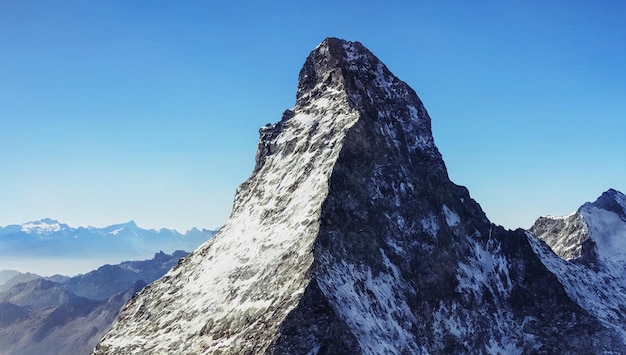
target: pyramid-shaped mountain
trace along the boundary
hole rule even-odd
[[[94,354],[261,354],[406,354],[429,353],[579,353],[626,350],[621,338],[573,300],[553,272],[547,269],[533,249],[533,243],[541,243],[522,230],[511,232],[491,224],[465,188],[451,183],[441,156],[433,141],[428,113],[414,91],[360,43],[328,38],[310,53],[300,73],[295,108],[285,111],[280,122],[261,128],[255,168],[250,178],[238,188],[231,217],[218,234],[129,302],[113,328],[96,347]]]

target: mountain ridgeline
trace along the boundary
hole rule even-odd
[[[329,37],[310,53],[299,76],[295,108],[285,111],[280,122],[261,128],[255,168],[250,178],[238,188],[230,219],[220,231],[170,271],[130,300],[114,325],[94,350],[94,354],[190,354],[409,354],[432,353],[578,353],[626,352],[625,340],[618,327],[589,310],[589,305],[574,294],[558,269],[567,262],[553,254],[546,244],[524,230],[508,231],[491,223],[466,189],[451,182],[432,135],[430,117],[416,93],[361,44]]]
[[[46,278],[31,274],[21,277],[16,275],[4,284],[5,289],[0,291],[0,353],[4,355],[55,354],[88,354],[111,325],[124,304],[147,284],[162,276],[187,253],[182,251],[178,251],[170,255],[159,252],[150,260],[125,262],[115,265],[106,265],[88,273],[69,278]]]
[[[91,227],[72,227],[53,219],[46,218],[41,220],[29,222],[18,225],[10,225],[0,228],[0,257],[43,258],[104,258],[112,256],[120,260],[134,260],[149,257],[159,250],[169,253],[179,250],[193,250],[214,235],[216,231],[210,230],[193,228],[184,233],[169,229],[145,229],[140,227],[133,221],[101,228]]]

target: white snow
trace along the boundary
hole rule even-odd
[[[481,244],[472,240],[468,237],[472,247],[472,254],[469,263],[459,263],[457,278],[458,282],[457,291],[461,293],[467,298],[470,294],[478,300],[482,299],[483,289],[487,289],[490,293],[496,297],[506,298],[510,294],[512,283],[508,272],[509,268],[507,260],[500,254],[500,245],[490,239],[485,247]]]
[[[614,262],[611,258],[601,258],[599,270],[594,270],[582,264],[562,259],[553,253],[548,246],[529,233],[526,234],[536,254],[540,257],[542,262],[549,270],[555,274],[564,287],[569,296],[578,304],[592,315],[598,318],[605,326],[614,330],[621,336],[622,340],[626,345],[626,329],[622,326],[626,320],[626,316],[623,312],[626,307],[626,266],[623,261]]]
[[[46,234],[61,231],[62,227],[58,221],[51,221],[44,220],[40,221],[29,222],[21,225],[21,231],[31,234]]]
[[[626,221],[622,220],[616,213],[609,211],[590,205],[581,208],[581,212],[588,226],[591,239],[595,242],[599,253],[602,258],[608,258],[615,262],[622,262],[626,265]]]
[[[124,227],[120,228],[119,228],[112,231],[107,234],[113,235],[116,235],[120,233],[120,232],[124,230]]]
[[[560,216],[548,215],[541,216],[540,218],[544,218],[556,220],[564,220],[569,219],[576,214],[576,211],[569,214]]]
[[[564,216],[554,216],[544,217],[563,224],[558,227],[559,234],[540,237],[549,245],[543,244],[529,233],[527,235],[536,254],[540,256],[545,266],[557,276],[572,299],[591,314],[596,317],[607,327],[616,330],[626,345],[626,315],[624,311],[626,307],[626,222],[617,213],[597,207],[594,203],[586,203],[577,212]],[[568,250],[575,248],[580,249],[583,242],[588,239],[592,241],[596,251],[595,260],[578,260],[580,253],[576,253],[573,258],[560,258],[549,250],[551,249],[559,255]],[[619,193],[613,196],[618,204],[626,211],[626,197]]]
[[[445,216],[446,221],[448,225],[448,226],[453,227],[460,223],[460,219],[459,215],[455,212],[453,211],[444,204],[442,208]]]
[[[512,289],[512,283],[509,273],[509,263],[501,252],[501,245],[491,238],[484,245],[470,236],[465,236],[469,252],[457,266],[457,278],[458,284],[456,290],[463,298],[463,302],[458,303],[452,300],[441,300],[438,307],[433,314],[433,325],[434,335],[441,339],[449,334],[462,341],[464,345],[471,348],[468,340],[475,336],[478,326],[484,334],[481,341],[485,344],[485,353],[496,354],[521,354],[522,350],[519,345],[534,344],[534,336],[525,332],[517,320],[505,306],[508,302]],[[494,310],[482,308],[484,298],[487,293],[498,304],[503,306]],[[488,318],[489,327],[485,327],[476,320]],[[475,352],[480,353],[480,349],[471,349]]]
[[[331,266],[325,271],[329,273],[319,283],[320,288],[338,311],[341,317],[350,327],[364,353],[379,354],[394,354],[409,353],[413,349],[419,349],[415,337],[409,330],[414,322],[418,322],[413,315],[406,301],[408,296],[416,291],[400,288],[408,284],[402,277],[398,269],[381,249],[380,255],[386,270],[374,274],[369,266],[360,263],[354,264],[342,259],[340,263],[330,261],[333,257],[327,254],[322,256],[322,262]]]

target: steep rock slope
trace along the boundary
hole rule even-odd
[[[540,217],[529,231],[548,245],[555,254],[551,253],[545,247],[535,246],[547,267],[557,275],[573,299],[591,314],[600,319],[605,326],[615,329],[626,343],[626,196],[618,191],[611,189],[604,193],[593,203],[587,202],[572,214],[560,217]]]
[[[285,111],[280,122],[262,128],[254,174],[238,189],[230,220],[215,237],[184,259],[178,266],[132,299],[121,313],[118,321],[95,349],[94,354],[138,353],[282,354],[479,353],[555,353],[626,350],[618,335],[571,300],[556,276],[548,270],[535,253],[525,231],[508,232],[491,224],[466,189],[452,183],[432,137],[428,113],[414,91],[391,73],[381,61],[359,43],[328,38],[312,51],[301,70],[295,108]]]

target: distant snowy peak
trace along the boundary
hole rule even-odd
[[[585,221],[589,230],[589,236],[594,242],[600,257],[610,259],[614,261],[626,261],[626,196],[620,192],[611,189],[600,196],[595,202],[584,204],[579,210]]]
[[[137,232],[143,231],[144,229],[138,227],[135,222],[131,220],[131,221],[125,223],[112,225],[102,228],[93,228],[98,231],[102,234],[109,236],[137,236]],[[145,230],[146,232],[151,232],[154,230]]]
[[[626,196],[617,190],[611,189],[603,193],[594,203],[588,202],[581,206],[575,213],[562,217],[548,216],[540,217],[530,229],[531,233],[546,242],[555,253],[565,260],[570,260],[580,258],[595,262],[597,258],[626,260]]]
[[[96,227],[92,226],[84,227],[72,227],[67,224],[62,223],[57,220],[49,218],[44,218],[39,220],[26,222],[21,224],[10,225],[4,226],[0,226],[0,235],[11,233],[24,233],[32,235],[49,235],[61,232],[66,232],[71,234],[75,234],[82,230],[88,231],[102,235],[120,235],[124,231],[131,233],[136,232],[158,234],[167,234],[175,235],[179,237],[201,233],[213,232],[213,230],[201,229],[194,227],[182,233],[174,229],[165,228],[151,229],[145,229],[137,225],[135,221],[131,220],[127,222],[103,227]]]
[[[610,189],[602,194],[595,202],[591,203],[587,203],[580,208],[583,209],[589,209],[593,207],[614,213],[618,217],[626,223],[626,195],[614,189]]]
[[[21,231],[30,234],[49,234],[62,231],[63,230],[69,228],[67,224],[62,224],[56,220],[46,218],[37,221],[33,221],[25,223],[21,225]]]
[[[140,228],[134,221],[103,227],[71,227],[56,220],[47,218],[40,220],[0,227],[0,258],[9,256],[36,257],[93,257],[114,256],[130,259],[150,256],[160,250],[171,252],[178,250],[193,250],[216,233],[216,231],[193,228],[183,234],[177,231],[163,228],[158,230]]]

